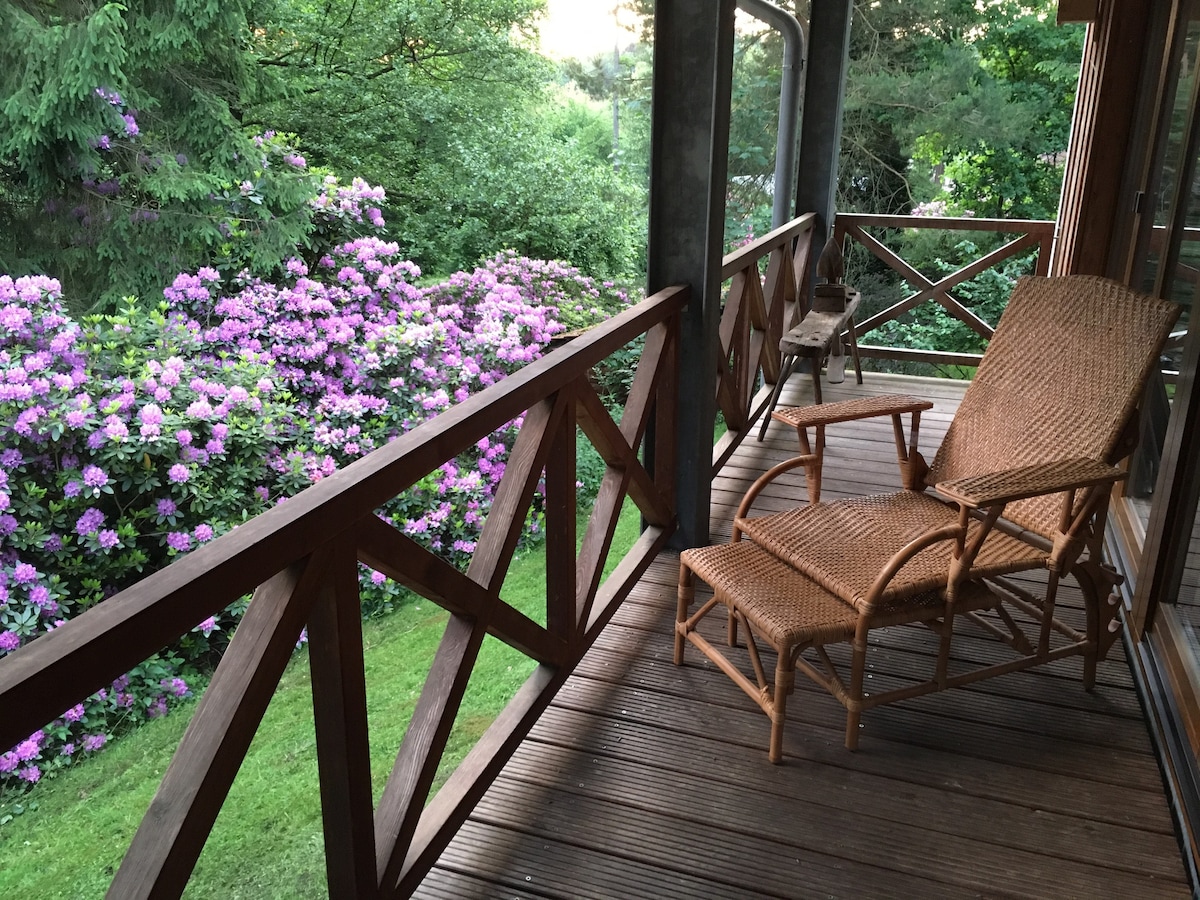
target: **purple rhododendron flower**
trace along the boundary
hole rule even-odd
[[[177,511],[177,507],[173,500],[169,498],[162,498],[157,502],[156,509],[159,516],[164,518],[168,518],[174,515]]]
[[[211,526],[207,524],[199,524],[193,531],[193,535],[197,542],[202,543],[209,541],[214,537],[214,532]]]
[[[32,739],[28,739],[18,744],[15,750],[17,757],[20,761],[28,761],[38,756],[40,752],[40,748],[38,742]]]
[[[89,465],[84,468],[82,474],[84,485],[94,488],[99,488],[105,486],[109,480],[107,473],[98,467],[93,465]]]
[[[17,649],[20,645],[20,638],[18,634],[10,630],[0,631],[0,650],[9,651]]]
[[[168,474],[168,479],[173,483],[179,484],[186,483],[190,478],[188,467],[180,462],[170,467]]]
[[[191,545],[191,536],[186,532],[172,532],[167,535],[167,545],[173,549],[180,552],[185,552],[189,550]]]
[[[188,406],[186,413],[189,418],[208,419],[213,415],[213,408],[207,400],[203,399],[198,399]]]
[[[112,442],[122,442],[127,438],[129,433],[126,425],[116,415],[111,415],[105,418],[104,433]]]
[[[84,736],[82,744],[83,750],[87,752],[93,752],[98,750],[103,747],[107,740],[107,736],[103,733]]]
[[[77,520],[75,528],[76,534],[82,537],[92,533],[98,530],[105,520],[104,514],[98,508],[92,507],[84,512]]]
[[[23,780],[32,784],[38,782],[41,777],[41,773],[39,767],[35,765],[31,765],[23,768],[18,772],[18,776]]]
[[[151,719],[165,716],[168,712],[167,704],[164,696],[160,695],[155,697],[146,711],[146,716]]]
[[[14,582],[18,584],[24,584],[36,581],[38,577],[38,572],[35,567],[27,563],[22,563],[17,564],[14,568],[12,577]]]

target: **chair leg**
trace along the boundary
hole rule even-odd
[[[677,594],[677,615],[674,640],[674,662],[676,666],[682,665],[683,660],[687,614],[695,594],[694,576],[687,564],[681,560]]]
[[[1096,653],[1093,649],[1084,654],[1084,666],[1083,670],[1082,683],[1085,690],[1090,693],[1094,690],[1096,683],[1097,662]]]
[[[868,629],[860,622],[852,645],[852,656],[849,693],[846,701],[847,715],[845,745],[848,750],[855,751],[858,746],[862,709],[865,674]]]
[[[770,709],[771,729],[769,751],[769,761],[774,764],[778,764],[782,758],[783,735],[786,718],[787,697],[793,690],[795,681],[794,664],[792,660],[791,648],[784,647],[778,652],[775,676],[775,681]]]
[[[856,708],[848,710],[846,727],[845,744],[846,749],[850,751],[856,751],[858,747],[860,725],[861,719],[861,709]]]
[[[773,389],[771,398],[767,409],[764,413],[757,440],[760,442],[764,439],[767,429],[772,417],[771,415],[778,403],[786,382],[791,375],[796,365],[797,356],[793,355],[785,355],[781,361],[781,371]]]

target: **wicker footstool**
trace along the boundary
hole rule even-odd
[[[845,747],[856,749],[862,712],[880,703],[946,688],[944,661],[950,642],[942,640],[938,672],[930,681],[882,694],[869,695],[863,691],[868,630],[889,625],[924,622],[946,637],[952,631],[943,625],[948,607],[940,591],[931,591],[862,610],[843,600],[751,540],[688,550],[681,553],[674,649],[674,664],[682,665],[685,640],[692,643],[751,697],[771,719],[769,758],[774,764],[781,760],[787,696],[792,692],[797,669],[830,692],[847,710]],[[720,603],[728,610],[728,645],[736,647],[738,622],[743,628],[754,680],[738,669],[732,660],[697,631],[698,623]],[[958,612],[972,613],[997,607],[1001,599],[983,582],[963,582],[953,605]],[[845,680],[824,649],[826,644],[850,643],[852,659]],[[697,576],[712,587],[715,595],[690,616]],[[768,680],[756,641],[766,643],[777,655],[773,680]],[[809,648],[815,649],[818,660],[816,665],[800,657]],[[965,684],[970,675],[958,678]]]
[[[793,689],[796,660],[806,647],[853,640],[858,619],[857,610],[752,542],[742,541],[684,551],[681,556],[674,658],[677,665],[682,664],[685,640],[689,641],[711,659],[761,707],[771,720],[769,758],[773,763],[781,760],[783,728],[786,715],[786,697]],[[757,684],[735,667],[726,656],[695,630],[698,623],[718,602],[729,608],[729,645],[736,645],[736,623],[742,623]],[[694,576],[698,576],[714,589],[714,597],[689,619],[688,615],[695,593]],[[768,683],[754,639],[766,642],[777,654],[773,685]]]

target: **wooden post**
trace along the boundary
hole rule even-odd
[[[378,898],[373,815],[363,646],[355,544],[344,535],[336,543],[332,561],[309,619],[309,653],[329,895],[333,898]]]

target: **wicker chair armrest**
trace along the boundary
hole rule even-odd
[[[933,402],[910,396],[898,395],[870,397],[831,403],[777,409],[772,412],[772,418],[783,423],[796,427],[823,425],[885,415],[898,415],[904,413],[929,410],[933,407]]]
[[[1114,483],[1127,477],[1124,471],[1094,459],[1075,458],[1038,464],[938,483],[934,487],[943,496],[968,508],[991,507],[1032,497]]]
[[[754,502],[762,491],[766,487],[779,476],[799,467],[812,464],[813,454],[807,454],[790,458],[776,465],[758,477],[746,491],[735,514],[735,541],[738,531],[737,520],[745,518],[749,514]]]

